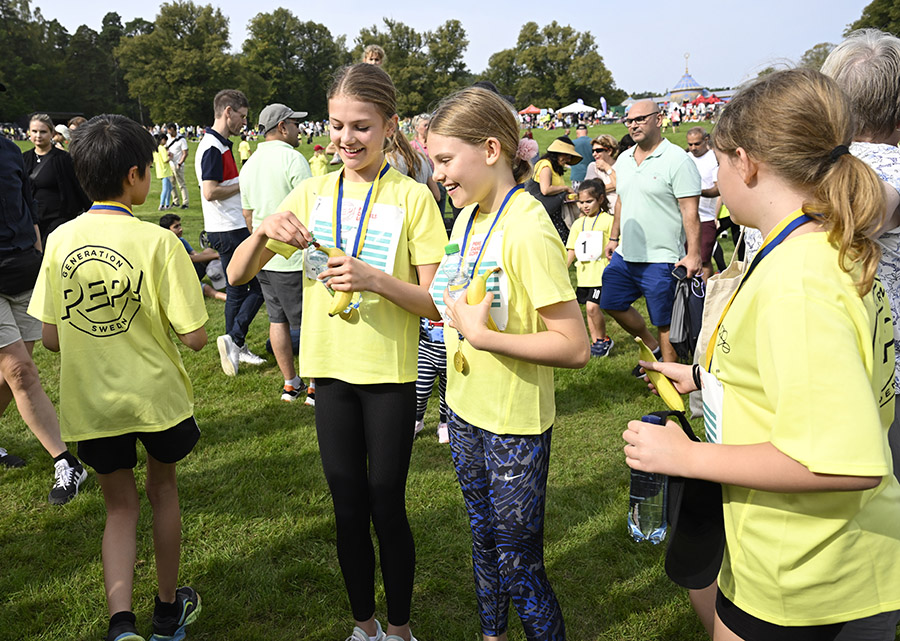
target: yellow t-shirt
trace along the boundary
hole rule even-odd
[[[193,396],[190,382],[169,329],[184,335],[202,327],[208,318],[193,266],[179,239],[168,230],[132,217],[86,213],[52,232],[27,313],[58,328],[60,351],[60,423],[63,440],[78,441],[135,432],[155,432],[170,428],[193,414]]]
[[[328,172],[328,161],[324,154],[314,154],[309,160],[312,176],[325,176]]]
[[[520,193],[494,229],[478,271],[500,265],[502,271],[488,279],[488,291],[495,292],[491,315],[501,331],[510,334],[535,333],[546,329],[536,310],[575,298],[566,267],[566,252],[542,204],[526,193]],[[474,349],[464,340],[462,349],[469,366],[465,375],[459,373],[451,366],[447,368],[448,381],[446,395],[448,406],[465,421],[493,433],[527,435],[540,434],[553,425],[555,414],[553,368]],[[494,217],[494,213],[478,213],[466,249],[471,269]],[[461,212],[453,227],[450,240],[462,246],[466,226],[474,207],[468,207]],[[440,270],[430,290],[440,310],[444,309],[442,297],[448,279]],[[458,333],[452,329],[443,332],[449,363],[457,350]]]
[[[246,161],[250,157],[251,153],[250,143],[246,140],[242,140],[238,146],[238,151],[242,162]]]
[[[304,268],[303,291],[303,315],[300,346],[300,369],[303,376],[335,378],[353,384],[402,383],[416,380],[419,318],[373,292],[363,292],[355,323],[327,315],[332,298],[325,285],[311,278]],[[415,266],[440,263],[447,236],[434,198],[426,187],[391,168],[380,182],[360,259],[405,282],[417,283]],[[334,247],[332,224],[334,188],[340,171],[326,176],[307,179],[291,192],[279,206],[278,211],[290,210],[310,230],[321,244]],[[364,200],[371,184],[344,181],[342,213],[342,248],[349,254],[352,249]],[[273,248],[283,244],[270,240],[267,246]]]
[[[161,179],[174,176],[169,161],[169,153],[164,144],[159,146],[157,150],[153,155],[155,164],[155,170],[157,179]]]
[[[565,183],[563,176],[555,172],[549,159],[541,159],[535,164],[533,174],[533,180],[539,183],[540,181],[540,174],[543,168],[547,167],[550,169],[551,181],[551,186],[564,185]]]
[[[605,253],[605,247],[608,242],[611,228],[613,221],[613,216],[607,212],[600,212],[594,217],[583,216],[575,221],[570,230],[565,249],[574,251],[576,256],[575,262],[577,283],[579,287],[600,287],[602,283],[602,274],[608,263]]]
[[[718,586],[741,610],[778,625],[823,625],[900,609],[900,485],[893,475],[887,433],[893,418],[893,340],[891,316],[883,288],[877,280],[873,292],[860,299],[851,277],[839,268],[837,250],[829,244],[825,233],[809,233],[785,241],[764,258],[738,293],[717,334],[711,372],[722,382],[721,439],[724,444],[751,444],[769,442],[816,473],[884,477],[877,489],[847,492],[779,493],[722,485],[727,546]]]

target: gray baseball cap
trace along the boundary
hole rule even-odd
[[[275,103],[266,106],[261,112],[259,116],[259,124],[263,129],[263,133],[267,132],[277,126],[279,122],[289,119],[299,119],[307,117],[307,112],[295,111],[283,104]]]

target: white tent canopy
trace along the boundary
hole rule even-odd
[[[556,114],[577,114],[579,113],[594,112],[598,110],[594,107],[587,105],[580,101],[578,101],[557,110]]]

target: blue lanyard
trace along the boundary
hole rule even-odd
[[[370,201],[377,185],[390,168],[390,164],[385,160],[377,177],[370,187],[366,196],[361,214],[359,223],[357,227],[353,250],[350,255],[357,259],[361,250],[367,228],[370,213],[369,208]],[[343,184],[343,168],[338,179],[335,216],[333,220],[333,234],[336,248],[341,249],[341,243]]]
[[[495,226],[503,214],[512,197],[520,190],[524,189],[523,185],[519,184],[510,189],[504,198],[498,211],[486,235],[475,261],[472,265],[470,278],[474,278],[477,272],[478,265],[487,246],[492,232]],[[462,249],[462,256],[466,256],[466,248],[469,236],[479,209],[477,204],[468,222],[464,235]]]
[[[127,214],[130,216],[134,217],[132,210],[126,206],[118,203],[106,201],[97,201],[90,207],[89,211],[98,210],[112,210]]]

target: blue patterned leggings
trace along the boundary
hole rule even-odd
[[[508,607],[511,599],[529,641],[565,641],[565,628],[561,610],[545,572],[543,556],[543,532],[545,497],[552,429],[533,436],[496,435],[468,423],[451,411],[450,420],[450,442],[453,459],[469,517],[473,540],[473,560],[476,594],[481,611],[482,634],[497,637],[507,631]]]

